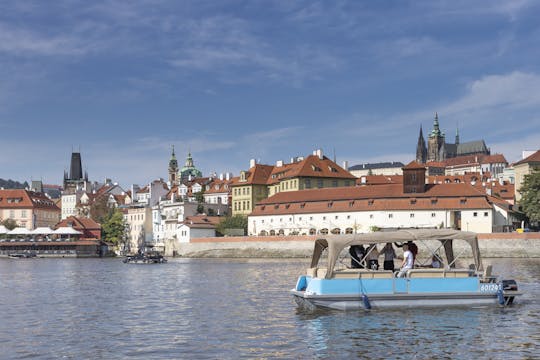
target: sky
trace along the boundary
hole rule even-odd
[[[387,161],[409,162],[414,159],[420,126],[426,135],[432,128],[435,112],[448,141],[453,143],[457,128],[462,142],[484,139],[492,153],[502,153],[510,163],[521,159],[522,151],[540,149],[540,2],[523,0],[505,1],[452,0],[448,1],[284,1],[280,0],[112,1],[0,1],[0,178],[22,181],[41,180],[47,184],[62,184],[64,170],[68,170],[72,151],[80,151],[84,168],[93,182],[109,178],[126,187],[168,177],[167,169],[173,144],[181,166],[189,151],[204,176],[229,172],[235,175],[249,168],[250,158],[265,164],[311,154],[316,148],[342,165],[345,160],[350,165]]]

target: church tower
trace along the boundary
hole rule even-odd
[[[445,135],[440,131],[438,118],[438,114],[436,112],[434,122],[433,129],[430,134],[428,140],[427,161],[429,162],[433,161],[437,162],[442,161],[446,159],[445,142]]]
[[[174,147],[174,145],[172,145],[172,153],[171,158],[169,161],[168,174],[169,172],[169,182],[171,187],[175,185],[178,185],[178,164],[177,160],[175,156]]]
[[[421,163],[425,163],[427,159],[427,150],[426,145],[423,134],[422,126],[420,126],[420,130],[417,147],[416,150],[416,162]]]

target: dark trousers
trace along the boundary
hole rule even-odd
[[[394,261],[392,260],[385,260],[383,266],[384,266],[384,270],[389,270],[394,271]]]

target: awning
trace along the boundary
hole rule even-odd
[[[47,235],[54,234],[54,230],[48,227],[39,227],[31,231],[32,234],[39,235]]]
[[[21,227],[17,227],[7,233],[9,235],[27,235],[31,234],[30,230],[26,229],[28,228]]]
[[[313,254],[311,264],[311,268],[316,267],[323,252],[328,247],[328,256],[327,277],[331,277],[335,265],[341,251],[345,248],[352,245],[364,245],[384,243],[389,242],[391,243],[412,241],[439,240],[444,244],[446,254],[449,262],[453,262],[454,258],[452,248],[452,240],[464,240],[470,244],[475,264],[477,269],[482,270],[482,266],[476,233],[446,229],[412,229],[410,230],[401,230],[389,232],[379,232],[358,234],[336,235],[329,235],[319,238],[315,241]]]
[[[55,230],[54,229],[54,234],[63,235],[80,235],[83,233],[76,230],[71,227],[60,227]]]

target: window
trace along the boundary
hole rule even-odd
[[[347,216],[348,221],[351,217],[350,215],[347,215]]]
[[[333,202],[329,202],[327,205],[328,208],[331,208],[333,206]]]
[[[354,201],[350,201],[349,203],[349,207],[353,207],[355,202]]]
[[[414,218],[415,214],[413,213],[411,213],[410,216],[410,218]]]
[[[373,217],[373,214],[370,214],[370,219],[373,219],[374,215]]]
[[[484,212],[484,217],[488,217],[488,212]]]
[[[317,184],[318,188],[322,188],[324,187],[324,183],[322,179],[318,179]]]
[[[335,228],[331,230],[331,233],[336,235],[341,233],[341,230],[339,228]]]
[[[393,218],[393,214],[388,214],[388,218]]]
[[[323,221],[326,220],[326,216],[323,216]]]
[[[436,213],[431,213],[431,217],[436,217]]]
[[[348,227],[350,228],[346,228],[345,233],[348,234],[353,234],[353,228]]]
[[[371,200],[368,200],[368,206],[370,206],[374,204],[374,200],[373,199],[369,199]]]
[[[473,217],[477,217],[478,215],[477,211],[476,213],[475,211],[473,214]]]
[[[316,233],[316,229],[312,228],[309,230],[309,235],[315,235]]]
[[[336,214],[335,219],[335,220],[339,220],[337,219],[339,218]]]
[[[337,180],[333,180],[332,182],[332,186],[334,187],[338,187],[338,181]]]
[[[344,185],[345,186],[350,186],[350,181],[349,180],[345,180]]]
[[[310,189],[311,187],[311,179],[306,179],[305,182],[305,187],[306,189]]]
[[[324,228],[320,230],[320,234],[325,235],[329,234],[328,233],[328,229],[326,228]]]

